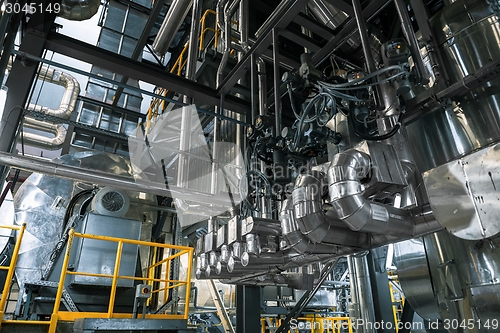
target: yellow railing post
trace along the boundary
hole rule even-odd
[[[190,280],[192,272],[191,273],[192,265],[188,264],[187,272],[186,285],[185,305],[184,312],[184,319],[188,320],[189,306],[190,295],[191,285]],[[192,263],[193,255],[193,249],[189,249],[188,259],[188,263]]]
[[[63,262],[57,291],[54,304],[53,313],[51,317],[49,329],[48,333],[55,333],[57,325],[59,308],[60,308],[60,304],[66,276],[67,274],[67,269],[70,257],[74,236],[74,229],[71,229],[69,232],[66,251]]]
[[[123,241],[119,240],[117,248],[116,257],[114,269],[112,283],[111,287],[111,291],[108,310],[108,318],[112,318],[115,300],[116,294],[118,275],[119,277],[119,271],[122,253],[123,245]]]
[[[19,230],[19,234],[14,248],[6,279],[4,285],[1,297],[0,304],[0,328],[1,324],[4,315],[8,297],[11,283],[14,274],[15,268],[17,261],[20,247],[25,229],[26,225],[27,224],[23,223],[18,230]]]

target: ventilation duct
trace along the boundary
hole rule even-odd
[[[182,23],[186,17],[192,4],[192,0],[191,1],[185,0],[174,0],[166,15],[162,24],[154,41],[152,46],[155,52],[159,55],[163,55],[167,53],[170,46],[175,37],[176,33],[180,28]]]
[[[370,157],[366,154],[355,149],[351,149],[335,155],[331,165],[328,171],[329,189],[331,204],[336,211],[340,219],[346,223],[352,230],[370,232],[381,234],[394,235],[412,235],[414,230],[414,226],[409,212],[386,205],[379,204],[368,200],[363,196],[363,187],[361,183],[361,179],[365,178],[370,171]]]
[[[60,17],[70,20],[80,21],[89,19],[94,16],[97,12],[100,5],[100,0],[61,0],[61,10]]]

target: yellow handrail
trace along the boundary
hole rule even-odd
[[[193,254],[193,248],[159,243],[88,234],[82,234],[71,230],[69,234],[67,247],[64,258],[54,306],[49,325],[48,333],[55,333],[58,321],[61,320],[72,321],[78,318],[132,318],[132,313],[115,313],[114,308],[118,281],[122,279],[147,281],[151,284],[155,281],[166,286],[161,289],[166,291],[184,286],[186,286],[185,297],[185,306],[182,314],[169,314],[165,313],[157,314],[147,314],[145,319],[182,319],[187,320],[189,308],[190,279],[191,275]],[[107,278],[111,279],[111,287],[109,304],[106,312],[77,312],[59,311],[63,290],[67,275],[75,275]],[[86,239],[91,239],[117,243],[116,257],[115,262],[113,274],[108,274],[68,271],[69,260],[75,236],[76,237]],[[124,244],[129,244],[152,247],[156,258],[157,249],[161,248],[180,251],[158,262],[154,262],[146,268],[147,277],[127,276],[119,274]],[[187,275],[185,280],[173,280],[169,279],[170,261],[187,254],[188,260]],[[155,278],[154,273],[155,269],[162,268],[164,265],[167,272],[166,278]],[[154,294],[160,291],[154,290]],[[165,296],[163,303],[167,300]]]
[[[24,222],[21,226],[0,226],[0,228],[15,230],[19,230],[19,234],[17,238],[13,252],[9,266],[0,266],[2,269],[7,268],[8,271],[1,296],[0,303],[0,328],[3,321],[3,317],[5,313],[7,302],[8,297],[12,280],[17,262],[20,248],[26,226]]]

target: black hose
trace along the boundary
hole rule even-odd
[[[383,135],[371,135],[360,132],[357,127],[353,108],[351,106],[351,108],[349,112],[349,120],[351,121],[352,125],[355,135],[361,138],[362,139],[370,141],[376,141],[389,139],[399,131],[403,118],[403,112],[400,112],[397,122],[397,123],[392,129],[390,132]]]
[[[68,204],[65,214],[63,222],[63,227],[61,232],[61,236],[65,229],[69,220],[73,214],[74,213],[73,211],[78,201],[83,197],[87,195],[92,194],[94,190],[92,189],[88,189],[90,190],[84,190],[78,193],[74,196],[73,196]],[[85,208],[88,207],[89,202],[85,203]]]

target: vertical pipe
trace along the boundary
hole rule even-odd
[[[427,84],[429,81],[429,74],[423,62],[417,38],[413,30],[412,24],[405,4],[403,0],[394,0],[394,1],[399,18],[400,19],[403,33],[409,45],[413,60],[416,66],[418,75],[418,81],[422,84]]]
[[[281,85],[280,67],[279,46],[279,34],[276,28],[272,29],[273,51],[274,73],[274,86],[275,108],[275,131],[276,136],[280,134],[282,129],[281,91],[280,87]]]
[[[186,72],[186,78],[189,80],[195,80],[198,54],[198,45],[197,41],[200,34],[200,27],[199,23],[201,18],[201,5],[200,0],[193,0],[191,25],[190,32],[190,40],[188,48],[188,52]],[[191,104],[192,100],[184,95],[184,103]]]
[[[249,35],[249,17],[248,10],[249,4],[248,0],[240,0],[239,15],[240,19],[239,20],[239,25],[240,39],[243,50],[246,53],[249,49],[250,48],[248,43]]]
[[[267,80],[266,65],[263,59],[259,57],[257,60],[258,83],[259,95],[259,115],[264,116],[268,114],[267,105]]]
[[[353,261],[352,265],[354,268],[356,276],[356,292],[360,311],[359,314],[361,320],[365,323],[375,323],[375,313],[373,305],[373,297],[370,280],[367,258],[367,253],[363,254],[359,254],[351,257]],[[375,332],[372,325],[372,329],[368,329],[366,325],[362,325],[362,331],[357,333],[370,333]]]
[[[116,257],[113,275],[109,303],[107,318],[112,318],[116,296],[117,282],[119,274],[120,264],[122,253],[123,245],[123,241],[119,241],[118,244],[116,253]]]
[[[257,118],[259,107],[258,109],[259,101],[258,81],[257,77],[258,73],[256,60],[256,55],[252,52],[250,61],[251,63],[251,119],[246,118],[248,123],[254,124],[255,120]]]
[[[371,49],[370,43],[365,20],[363,16],[362,8],[359,0],[352,0],[353,8],[360,35],[363,51],[368,72],[369,74],[377,70],[376,66]],[[375,86],[375,101],[378,109],[383,110],[384,108],[384,104],[379,86]]]

